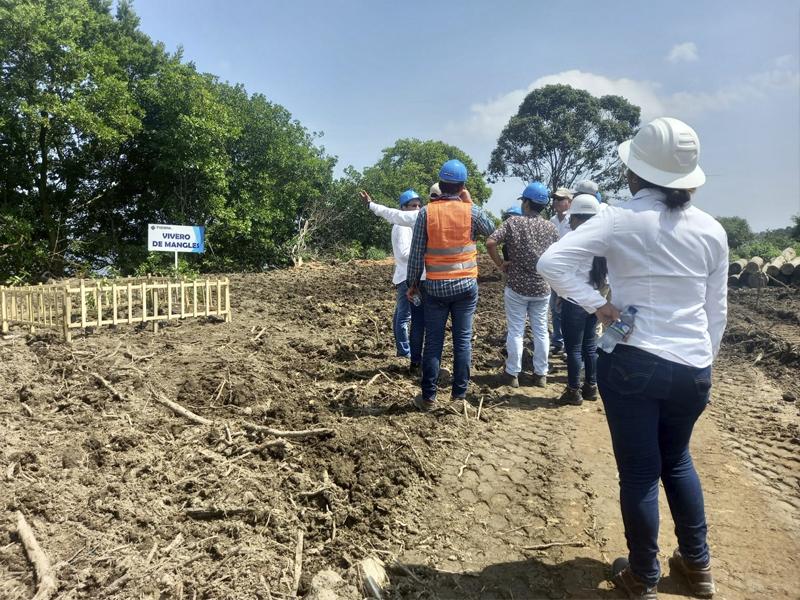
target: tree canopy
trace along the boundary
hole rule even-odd
[[[27,277],[111,268],[126,274],[164,257],[149,257],[143,241],[148,221],[206,225],[207,253],[196,259],[200,269],[258,268],[284,260],[285,245],[294,237],[297,218],[306,205],[329,190],[335,161],[316,145],[316,139],[285,108],[203,73],[151,40],[138,29],[139,20],[126,0],[122,0],[112,15],[111,0],[0,0],[0,281],[12,275]]]
[[[504,129],[491,156],[488,171],[492,182],[512,175],[527,181],[540,180],[553,190],[561,186],[571,187],[578,179],[593,179],[605,193],[619,190],[624,183],[616,150],[618,144],[632,136],[640,122],[640,109],[620,96],[609,95],[596,98],[586,91],[560,84],[544,86],[529,93]]]
[[[354,169],[347,169],[344,176],[332,190],[327,202],[328,212],[334,218],[328,219],[328,225],[317,230],[317,238],[324,247],[353,242],[365,249],[372,247],[390,249],[391,245],[390,235],[391,227],[385,222],[365,210],[357,198],[357,190],[364,189],[370,193],[374,201],[388,206],[397,207],[398,196],[407,189],[413,188],[426,203],[430,186],[438,180],[438,172],[443,163],[454,158],[461,160],[468,169],[469,178],[466,185],[475,203],[482,204],[491,196],[491,190],[486,183],[482,174],[471,157],[457,147],[436,140],[400,139],[392,146],[383,150],[381,158],[373,165],[360,172]],[[347,223],[345,238],[341,229],[341,222]]]
[[[728,242],[730,248],[737,248],[753,239],[754,235],[748,222],[744,219],[740,217],[718,217],[717,219],[726,231]]]

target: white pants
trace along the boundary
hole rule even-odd
[[[521,370],[521,365],[526,318],[529,317],[534,340],[533,367],[534,373],[538,375],[546,375],[548,371],[549,338],[547,324],[548,306],[550,298],[549,294],[542,297],[529,297],[523,296],[506,287],[504,294],[504,300],[507,323],[507,350],[506,373],[517,376]]]

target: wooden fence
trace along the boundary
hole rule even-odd
[[[189,318],[215,316],[229,322],[231,318],[229,279],[173,280],[166,278],[129,278],[108,281],[94,280],[69,281],[56,284],[28,286],[0,287],[0,318],[2,322],[2,332],[6,333],[11,325],[27,326],[32,333],[39,329],[52,329],[61,333],[66,341],[71,341],[72,330],[124,324],[153,323],[154,331],[158,330],[158,322]]]

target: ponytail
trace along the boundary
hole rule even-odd
[[[676,210],[684,208],[691,200],[691,196],[695,189],[680,189],[668,188],[651,183],[636,175],[639,181],[640,189],[649,188],[658,190],[665,194],[663,202],[666,206],[668,210]]]
[[[607,275],[608,274],[607,261],[605,257],[594,257],[593,259],[592,266],[589,277],[589,282],[594,288],[599,290],[606,285]]]
[[[660,189],[667,195],[663,202],[669,210],[674,210],[682,208],[691,201],[691,191],[684,189],[672,189],[660,187]]]

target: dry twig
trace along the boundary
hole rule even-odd
[[[52,565],[46,553],[42,550],[24,516],[21,511],[17,511],[17,531],[25,549],[26,553],[36,572],[37,582],[37,592],[32,600],[47,600],[57,591],[58,585],[56,574],[56,570]]]
[[[302,559],[304,535],[302,531],[298,531],[298,538],[295,553],[294,568],[293,591],[295,597],[297,597],[302,571]]]
[[[183,416],[196,424],[205,425],[214,425],[215,422],[200,416],[185,408],[179,404],[162,396],[151,387],[151,392],[154,400],[159,403],[169,408],[177,414]]]
[[[466,457],[463,464],[462,465],[459,470],[458,477],[459,478],[462,476],[465,469],[467,465],[469,460],[473,453],[469,452]]]
[[[530,546],[526,546],[520,547],[524,550],[544,550],[553,547],[577,547],[581,548],[586,547],[586,543],[579,541],[557,541],[553,542]]]
[[[300,430],[280,430],[254,424],[246,423],[243,426],[246,430],[284,438],[299,438],[317,436],[335,435],[335,430],[328,428],[323,428]]]

